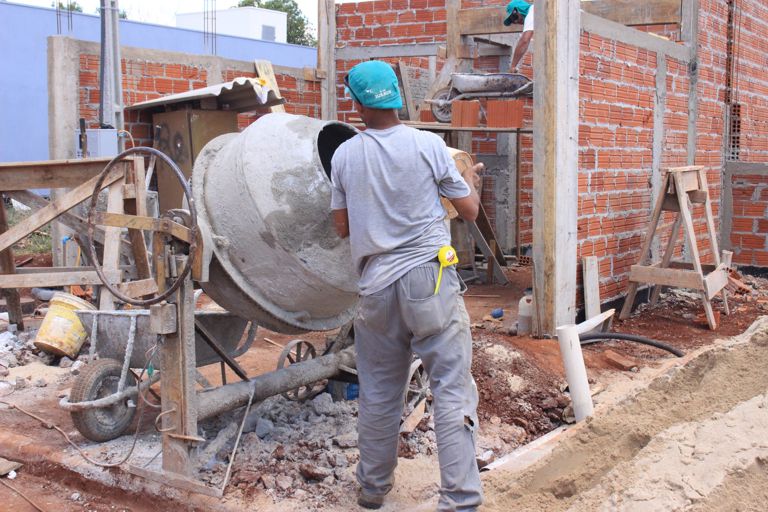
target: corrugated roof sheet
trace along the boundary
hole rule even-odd
[[[232,81],[203,88],[166,96],[138,103],[127,107],[126,110],[163,110],[163,107],[183,103],[193,104],[211,98],[215,99],[219,110],[225,110],[241,112],[251,111],[284,103],[284,99],[277,96],[275,92],[260,83],[260,79],[256,78],[239,77]]]

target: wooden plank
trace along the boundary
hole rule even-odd
[[[599,273],[598,260],[596,256],[589,256],[582,258],[583,272],[584,298],[586,319],[593,318],[601,313],[601,305],[599,287]]]
[[[134,281],[121,283],[117,285],[117,288],[124,294],[134,298],[147,296],[156,294],[158,290],[157,283],[154,278],[147,278]]]
[[[704,280],[704,287],[707,298],[710,300],[723,290],[728,283],[728,272],[725,264],[720,264],[716,270],[707,274]]]
[[[704,290],[703,277],[699,272],[670,268],[661,268],[653,266],[632,265],[630,271],[630,280],[639,283],[649,283],[658,285],[680,287],[696,290]]]
[[[49,205],[23,220],[6,232],[0,235],[0,250],[4,250],[54,219],[91,196],[98,178],[93,177],[75,188],[63,194],[53,201]],[[108,186],[120,180],[124,174],[124,167],[119,165],[112,169],[104,181],[104,185]]]
[[[404,100],[404,104],[406,108],[407,115],[409,120],[417,120],[418,116],[415,104],[413,100],[413,95],[410,78],[408,72],[408,68],[403,61],[398,61],[397,68],[398,76],[401,82]]]
[[[467,127],[459,127],[453,126],[448,123],[440,123],[436,122],[432,123],[417,121],[406,121],[404,124],[418,129],[437,132],[468,131],[482,133],[486,132],[505,133],[511,133],[519,131],[516,128],[508,127],[489,127],[485,126],[473,127],[469,131]],[[520,131],[521,134],[532,133],[532,130],[528,129],[524,129]]]
[[[102,261],[102,266],[105,272],[118,270],[120,263],[119,247],[122,229],[115,227],[107,227],[105,230],[105,240]],[[117,181],[108,187],[107,206],[107,214],[123,214],[122,182]],[[115,309],[115,300],[111,293],[102,287],[99,294],[99,310],[111,310]],[[97,217],[101,213],[96,213]]]
[[[22,288],[45,287],[53,287],[79,285],[101,285],[102,283],[95,270],[57,272],[57,267],[47,268],[51,272],[39,273],[10,274],[0,275],[0,288]],[[114,282],[119,281],[121,271],[106,272],[107,277]]]
[[[8,162],[0,163],[0,191],[59,188],[74,188],[96,176],[104,169],[111,158],[91,158],[83,159],[18,162]]]
[[[150,217],[141,217],[137,216],[106,212],[97,212],[94,217],[97,224],[116,228],[125,228],[141,230],[163,232],[171,235],[185,242],[189,243],[191,239],[191,232],[188,228],[169,219],[161,219]]]
[[[377,46],[348,46],[336,49],[336,57],[340,60],[358,60],[372,58],[380,59],[385,58],[423,57],[436,56],[441,45],[436,43],[413,43],[411,44],[385,45]]]
[[[493,266],[493,275],[497,283],[502,284],[507,284],[508,280],[505,275],[501,266],[492,253],[491,248],[474,222],[464,222],[478,247],[483,255],[484,255],[489,264]]]
[[[318,0],[318,35],[317,68],[325,72],[325,77],[321,83],[321,108],[322,118],[326,120],[337,120],[337,116],[336,51],[336,6],[334,0]]]
[[[588,13],[582,12],[582,27],[584,31],[598,35],[602,37],[620,42],[657,53],[662,53],[671,58],[683,62],[690,62],[691,58],[690,50],[685,46],[653,34],[634,29],[623,24]]]
[[[496,242],[497,239],[496,234],[491,224],[487,214],[481,203],[479,210],[478,216],[475,222],[486,240],[489,241],[489,246],[491,241]],[[492,251],[496,260],[502,265],[506,266],[506,259],[504,254],[500,247],[496,243],[494,251]]]
[[[574,323],[576,310],[578,187],[578,133],[579,65],[581,13],[578,3],[570,0],[538,0],[536,5],[534,49],[534,65],[537,75],[534,85],[534,131],[537,135],[534,139],[534,175],[533,230],[534,282],[537,318],[543,334],[556,335],[556,327]]]
[[[676,244],[682,219],[682,216],[678,213],[676,216],[667,244],[662,260],[659,266],[665,268],[669,267],[674,252],[674,248]],[[662,286],[660,285],[656,285],[653,290],[650,301],[652,305],[656,303],[659,297]]]
[[[631,0],[582,0],[581,7],[584,13],[603,18],[625,26],[651,25],[658,24],[679,23],[681,16],[681,0],[649,0],[642,2]],[[517,32],[522,31],[522,25],[505,26],[503,22],[505,13],[503,3],[498,6],[491,7],[460,9],[457,16],[459,30],[462,35],[491,34]]]
[[[9,323],[16,324],[19,330],[24,331],[23,312],[21,306],[20,294],[17,289],[11,288],[3,290],[2,295],[5,298],[9,317]],[[7,275],[11,275],[15,274],[16,267],[12,247],[8,248],[0,252],[0,273]],[[4,202],[0,202],[0,234],[5,233],[8,229],[8,224]],[[0,195],[1,200],[3,195]]]
[[[276,79],[271,61],[266,60],[256,59],[254,62],[258,77],[265,80],[266,84],[275,94],[278,98],[282,98]],[[270,107],[270,112],[285,112],[285,108],[283,104],[275,105]]]
[[[143,161],[135,160],[132,169],[130,182],[125,185],[133,191],[133,198],[124,198],[124,209],[126,213],[146,217],[147,215],[147,199],[145,179],[145,170]],[[137,270],[138,276],[142,279],[149,278],[151,274],[148,251],[143,232],[137,229],[128,229],[128,236],[132,251],[133,260]]]
[[[64,212],[57,217],[56,221],[68,227],[84,240],[86,239],[87,231],[87,220],[77,215],[70,212]],[[33,209],[40,209],[49,205],[49,201],[36,194],[26,190],[6,192],[6,195]],[[126,241],[121,241],[121,254],[129,258],[132,254],[130,244]],[[103,229],[97,228],[94,233],[94,241],[99,244],[103,245],[104,241],[104,234]]]

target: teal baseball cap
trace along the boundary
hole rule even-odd
[[[512,25],[515,17],[520,16],[521,19],[516,21],[519,23],[526,17],[531,7],[529,3],[524,0],[511,0],[506,7],[506,16],[503,23],[506,26]]]
[[[354,66],[344,78],[344,82],[350,94],[354,100],[366,107],[377,109],[400,109],[403,105],[399,89],[397,77],[392,67],[384,61],[372,60],[363,62]]]

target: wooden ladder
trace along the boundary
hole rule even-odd
[[[717,328],[717,321],[710,300],[721,292],[725,314],[729,314],[729,310],[725,288],[728,281],[728,271],[731,264],[732,252],[724,251],[721,260],[718,247],[706,175],[702,166],[688,166],[669,169],[664,177],[661,190],[654,209],[648,231],[642,247],[639,263],[631,267],[629,291],[620,315],[621,320],[627,318],[631,312],[639,285],[644,282],[655,285],[650,298],[651,305],[657,302],[662,286],[669,286],[687,288],[700,292],[709,326],[713,330]],[[715,265],[702,265],[695,235],[690,203],[699,203],[704,205],[707,231]],[[650,263],[650,249],[663,211],[677,212],[669,239],[660,262]],[[681,223],[683,224],[686,239],[690,248],[692,263],[672,261]]]

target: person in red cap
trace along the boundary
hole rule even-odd
[[[358,315],[354,323],[357,368],[360,385],[358,425],[359,462],[355,473],[361,488],[357,503],[366,508],[378,509],[393,486],[397,458],[400,422],[414,351],[421,359],[428,376],[434,400],[434,417],[441,477],[438,511],[476,510],[483,500],[475,449],[478,393],[471,372],[472,342],[461,282],[454,265],[445,267],[438,287],[438,251],[445,257],[451,239],[440,197],[448,198],[463,218],[472,221],[478,216],[477,173],[483,164],[476,165],[462,178],[442,139],[432,133],[417,130],[399,123],[398,112],[402,105],[397,78],[390,64],[379,61],[366,61],[352,68],[344,82],[367,129],[341,144],[332,157],[332,213],[339,236],[349,237],[353,260],[360,276]]]

